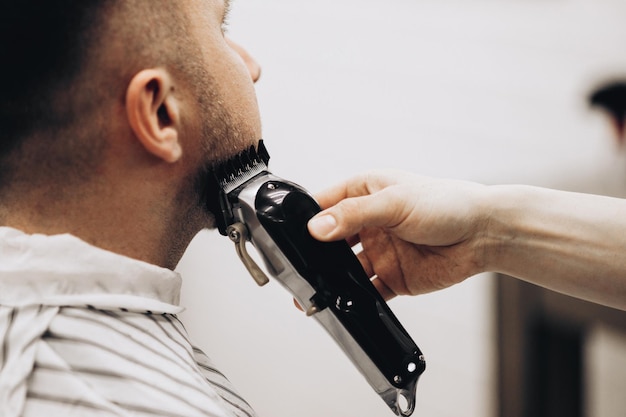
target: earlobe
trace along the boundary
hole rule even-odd
[[[173,82],[168,72],[162,69],[145,69],[135,75],[129,84],[126,95],[126,110],[129,123],[137,139],[149,153],[169,163],[173,163],[179,160],[182,155],[179,133],[180,112],[178,102],[173,94]]]

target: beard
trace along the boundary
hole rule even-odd
[[[260,139],[249,122],[237,117],[238,112],[229,112],[222,106],[211,105],[210,103],[222,103],[222,100],[213,98],[209,100],[198,99],[200,112],[201,124],[202,163],[193,176],[192,182],[196,205],[201,214],[202,229],[214,229],[217,223],[216,218],[223,215],[220,200],[225,197],[222,192],[217,174],[220,166],[252,145],[256,146]]]
[[[200,145],[196,148],[200,154],[192,157],[197,168],[188,177],[181,188],[181,195],[184,213],[181,227],[190,228],[194,234],[203,229],[212,229],[216,227],[216,217],[222,215],[219,200],[221,191],[215,173],[217,167],[250,146],[258,143],[260,133],[258,109],[255,102],[250,104],[251,96],[241,93],[233,93],[223,86],[206,70],[211,66],[203,62],[200,54],[195,54],[193,59],[184,61],[184,65],[181,69],[191,88],[189,90],[196,105],[196,112],[192,117],[198,122],[188,134],[198,136],[191,139]]]

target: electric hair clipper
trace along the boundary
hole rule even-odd
[[[347,241],[321,242],[311,237],[307,229],[307,221],[320,211],[320,207],[308,192],[300,186],[275,176],[268,171],[269,155],[261,139],[256,150],[253,146],[213,170],[215,182],[212,186],[219,195],[219,204],[208,208],[214,213],[219,231],[234,242],[238,256],[257,283],[264,286],[269,280],[265,273],[248,254],[246,247],[248,241],[256,248],[265,266],[265,271],[283,285],[310,316],[316,318],[347,355],[373,388],[397,416],[410,416],[414,411],[417,380],[425,369],[424,356],[370,281]],[[212,195],[209,201],[217,201]]]

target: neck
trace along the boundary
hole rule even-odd
[[[167,268],[174,269],[191,240],[199,230],[207,224],[206,215],[191,201],[186,202],[177,195],[167,195],[163,189],[155,190],[119,184],[115,187],[106,187],[102,184],[90,184],[67,193],[50,187],[25,192],[4,194],[0,200],[0,223],[26,232],[51,235],[69,233],[95,246],[136,259]]]

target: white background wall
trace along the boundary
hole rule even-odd
[[[234,3],[230,26],[231,37],[244,45],[263,65],[263,74],[257,88],[272,171],[316,191],[354,173],[373,168],[392,167],[430,175],[478,180],[490,183],[521,182],[619,194],[626,189],[626,156],[615,149],[607,119],[588,108],[584,99],[593,86],[613,76],[626,76],[626,2],[622,0],[497,1],[347,0],[239,0]],[[182,315],[193,338],[225,371],[263,417],[359,416],[368,417],[392,415],[317,323],[293,308],[291,297],[275,282],[258,289],[238,260],[230,242],[215,232],[203,232],[195,239],[178,268],[184,277],[183,303],[189,309]],[[490,276],[481,276],[439,293],[391,301],[390,305],[427,357],[427,369],[418,386],[416,416],[489,416],[494,414],[495,396],[492,290]]]

